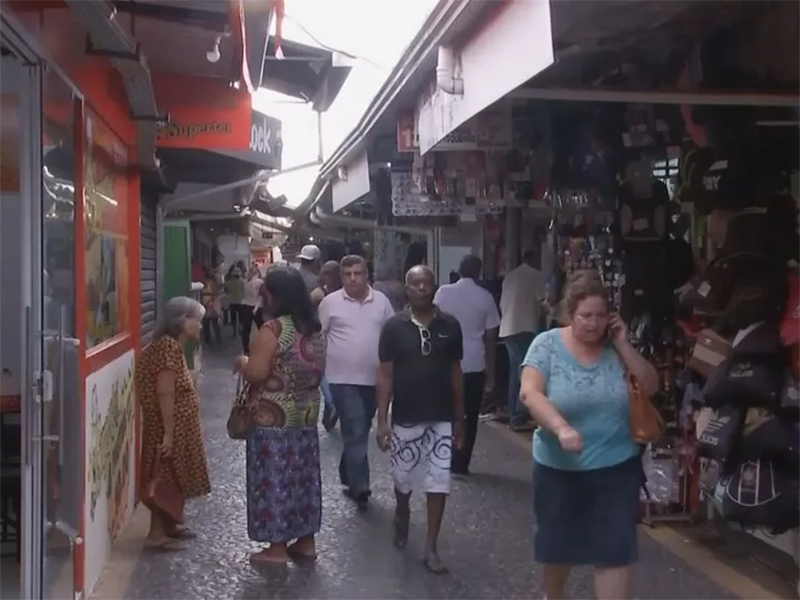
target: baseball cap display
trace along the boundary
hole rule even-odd
[[[321,257],[321,252],[318,246],[312,244],[303,246],[298,256],[298,258],[305,260],[319,260]]]

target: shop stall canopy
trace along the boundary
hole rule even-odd
[[[553,37],[555,62],[508,95],[513,98],[589,102],[606,102],[797,108],[798,104],[798,77],[800,62],[797,50],[798,28],[798,4],[794,2],[763,2],[750,0],[709,2],[689,0],[637,2],[611,0],[598,4],[590,1],[552,2]],[[726,73],[709,73],[710,64],[700,56],[702,44],[715,40],[736,39],[737,56],[725,60],[736,63],[745,77],[725,77]],[[690,66],[684,76],[679,75],[688,61]]]

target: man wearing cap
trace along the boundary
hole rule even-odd
[[[299,256],[300,264],[299,271],[306,285],[308,292],[311,293],[318,285],[318,278],[321,265],[321,252],[318,246],[311,244],[302,247]]]

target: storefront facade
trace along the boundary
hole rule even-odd
[[[158,188],[151,183],[165,180],[155,156],[158,121],[173,123],[161,132],[191,135],[197,149],[210,129],[228,131],[223,150],[230,152],[267,151],[266,134],[260,130],[268,121],[251,122],[250,93],[244,60],[241,2],[208,2],[204,15],[211,30],[184,28],[199,39],[195,47],[204,49],[206,40],[221,46],[213,27],[234,31],[222,40],[222,60],[194,63],[211,74],[192,77],[193,102],[174,97],[172,82],[159,86],[156,72],[133,92],[151,96],[153,114],[141,113],[142,96],[134,99],[119,73],[121,63],[142,65],[139,56],[108,48],[112,43],[84,13],[102,7],[111,11],[104,25],[129,36],[134,15],[119,13],[103,3],[7,2],[0,4],[2,19],[2,237],[2,369],[3,503],[8,498],[14,508],[2,516],[16,536],[6,540],[17,548],[3,563],[3,596],[31,598],[87,597],[96,583],[114,544],[138,501],[138,459],[140,424],[134,387],[134,360],[151,332],[156,311]],[[193,129],[182,125],[186,111],[169,121],[170,100],[191,110],[205,101],[237,108],[248,122]],[[138,29],[145,38],[166,22],[149,15],[137,20]],[[181,49],[175,48],[169,64],[160,56],[147,57],[168,70],[184,66],[176,59]]]

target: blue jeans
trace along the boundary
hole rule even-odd
[[[331,383],[329,386],[336,411],[339,416],[341,432],[344,445],[339,467],[339,471],[341,483],[348,488],[353,495],[369,492],[370,486],[370,478],[368,456],[369,438],[372,421],[376,410],[375,386],[368,386]]]
[[[525,332],[506,337],[503,342],[508,353],[509,361],[508,411],[509,418],[518,418],[527,416],[527,412],[520,402],[520,374],[522,363],[535,334],[531,332]]]

